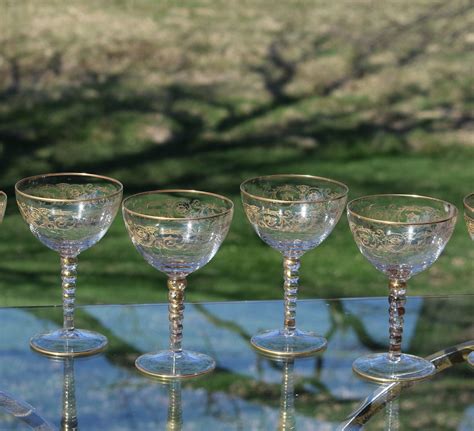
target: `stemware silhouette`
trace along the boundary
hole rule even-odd
[[[215,361],[205,354],[182,350],[183,313],[184,309],[184,292],[187,284],[186,277],[209,262],[217,252],[229,229],[233,213],[233,203],[225,197],[210,193],[191,190],[161,190],[136,194],[125,199],[123,203],[123,217],[130,237],[135,247],[148,263],[168,276],[170,336],[169,350],[142,355],[136,361],[136,367],[143,373],[163,378],[191,377],[211,371],[215,368]]]
[[[99,241],[105,234],[112,222],[120,205],[123,187],[121,183],[114,179],[98,175],[79,173],[60,173],[34,176],[23,179],[16,183],[15,187],[17,203],[23,218],[28,224],[33,235],[49,248],[59,253],[61,265],[63,311],[63,328],[47,333],[34,336],[30,341],[31,347],[41,353],[57,356],[75,356],[92,354],[104,349],[108,343],[106,337],[95,332],[75,328],[74,319],[74,311],[78,255]]]
[[[371,264],[389,278],[389,335],[390,345],[388,353],[373,354],[359,358],[353,363],[353,370],[361,376],[370,380],[381,382],[401,381],[421,379],[431,375],[434,371],[434,366],[427,360],[411,355],[401,353],[401,348],[405,308],[407,281],[413,276],[428,268],[437,260],[451,236],[456,222],[457,210],[455,206],[447,202],[433,198],[413,195],[400,195],[390,194],[361,197],[348,203],[347,212],[350,228],[358,248]]]
[[[347,197],[348,187],[341,183],[330,179],[306,175],[271,175],[249,179],[243,182],[240,187],[243,206],[248,219],[260,238],[283,255],[284,283],[284,329],[266,331],[251,337],[251,344],[263,353],[281,356],[307,356],[325,348],[327,343],[326,339],[313,332],[302,331],[296,328],[296,307],[298,288],[300,261],[301,256],[308,251],[320,245],[332,231],[339,219],[344,209]]]
[[[2,191],[0,191],[0,223],[2,223],[4,216],[6,208],[7,202],[7,195]]]

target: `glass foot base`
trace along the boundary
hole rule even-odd
[[[316,333],[297,330],[291,335],[287,335],[283,330],[270,330],[256,335],[251,338],[251,343],[253,347],[267,355],[282,357],[298,357],[309,356],[326,348],[327,344],[327,340],[323,337],[316,334]]]
[[[381,383],[410,381],[423,379],[434,374],[435,368],[432,363],[422,358],[415,356],[406,354],[402,354],[398,362],[394,362],[390,361],[387,353],[373,354],[361,357],[355,360],[353,364],[353,371],[357,374],[365,379]]]
[[[212,358],[205,354],[189,351],[183,351],[178,355],[169,350],[145,354],[137,358],[135,365],[138,370],[145,374],[164,379],[169,379],[193,377],[210,372],[215,368],[216,363]]]
[[[31,348],[43,354],[54,356],[83,356],[95,354],[102,351],[106,348],[108,342],[106,337],[98,333],[90,331],[76,329],[72,331],[65,331],[61,329],[46,333],[37,335],[30,339],[30,344]]]

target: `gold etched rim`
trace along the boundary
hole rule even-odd
[[[164,189],[162,190],[156,190],[138,193],[127,197],[123,200],[122,205],[123,210],[130,214],[144,218],[155,220],[186,221],[199,220],[220,217],[233,211],[234,205],[231,199],[224,196],[209,192],[189,189]],[[230,207],[216,214],[206,216],[194,217],[177,217],[157,216],[144,214],[140,212],[134,211],[126,207],[126,203],[131,199],[138,196],[156,194],[165,194],[167,193],[186,193],[211,196],[218,198],[230,204]]]
[[[463,204],[465,208],[469,211],[474,213],[474,207],[468,204],[468,200],[471,198],[474,204],[474,192],[467,195],[463,198]]]
[[[417,225],[428,225],[446,222],[456,217],[458,213],[457,207],[449,202],[436,198],[426,196],[410,194],[374,194],[360,197],[352,200],[347,204],[347,212],[357,218],[368,221],[373,222],[389,225],[400,225],[404,226]],[[407,197],[426,200],[436,201],[444,204],[449,206],[453,212],[451,216],[441,219],[437,219],[429,221],[421,222],[399,222],[387,220],[376,219],[360,215],[352,210],[351,210],[350,206],[357,201],[369,198],[373,198],[375,197]]]
[[[113,178],[96,174],[69,172],[62,173],[57,173],[43,174],[27,177],[20,180],[15,184],[15,193],[30,199],[47,202],[64,202],[68,203],[81,202],[87,202],[110,198],[122,193],[123,191],[123,184],[119,181]],[[60,176],[67,176],[90,177],[105,180],[115,184],[119,186],[118,190],[106,195],[94,198],[82,199],[70,199],[50,198],[31,195],[20,190],[19,187],[25,182],[37,179],[52,177],[57,177]]]
[[[241,193],[246,195],[254,199],[268,202],[290,204],[319,203],[331,201],[338,200],[347,196],[349,190],[348,186],[341,182],[327,178],[323,177],[309,175],[299,174],[278,174],[274,175],[268,175],[255,177],[248,179],[241,183],[240,188]],[[244,186],[249,182],[259,179],[270,179],[285,178],[303,178],[310,179],[321,180],[341,186],[345,189],[345,192],[330,198],[314,200],[285,200],[266,198],[262,196],[258,196],[248,192],[244,190]]]

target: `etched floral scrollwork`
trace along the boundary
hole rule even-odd
[[[449,236],[452,229],[452,223],[448,223],[419,225],[414,228],[401,228],[388,232],[386,228],[377,228],[376,225],[363,225],[350,222],[350,227],[356,242],[359,246],[370,251],[374,256],[378,256],[385,259],[386,255],[422,252],[432,244],[434,239],[439,238],[445,239]]]
[[[249,220],[252,224],[261,228],[276,230],[283,232],[297,232],[308,231],[316,229],[326,220],[333,219],[337,221],[344,202],[339,204],[323,203],[296,204],[288,205],[288,209],[274,209],[268,207],[244,203],[244,209]]]
[[[103,198],[98,200],[101,206],[101,210],[94,214],[89,213],[86,219],[78,217],[76,209],[66,209],[66,203],[61,203],[55,202],[52,207],[44,206],[42,207],[30,205],[24,201],[18,201],[18,206],[25,221],[34,229],[46,229],[51,231],[58,230],[72,230],[86,225],[91,226],[102,224],[108,224],[112,217],[109,213],[113,206],[118,206],[118,201],[116,202],[112,199]],[[93,206],[99,204],[95,200],[94,203],[84,203],[82,207],[89,205]],[[65,209],[60,209],[62,207]]]
[[[59,183],[54,184],[48,184],[34,185],[33,189],[36,196],[49,199],[57,199],[74,200],[78,199],[83,200],[94,199],[107,196],[115,191],[115,186],[100,185],[91,183],[81,184]],[[29,193],[29,188],[25,188],[22,192]]]
[[[321,201],[335,198],[339,196],[339,192],[332,189],[307,185],[302,185],[286,184],[277,186],[268,184],[264,184],[262,187],[262,191],[264,191],[267,198],[272,199],[290,201]]]
[[[464,217],[468,232],[471,238],[474,239],[474,219],[465,214]]]
[[[132,241],[137,245],[149,248],[153,248],[173,250],[183,250],[194,249],[197,244],[206,242],[206,235],[200,232],[207,232],[212,229],[218,231],[221,229],[223,222],[221,219],[213,219],[205,220],[206,228],[203,230],[203,221],[200,222],[199,226],[192,224],[185,229],[181,227],[172,227],[166,226],[166,222],[162,224],[158,223],[153,225],[144,225],[139,222],[135,222],[131,219],[125,219]]]
[[[374,219],[385,220],[388,216],[391,221],[402,223],[424,223],[435,220],[439,220],[445,218],[445,213],[439,209],[428,206],[414,205],[409,205],[401,207],[394,204],[383,206],[373,204],[367,206],[366,213],[370,213],[370,218]]]

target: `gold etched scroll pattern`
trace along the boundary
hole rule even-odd
[[[86,224],[90,226],[101,224],[106,224],[107,221],[103,214],[112,212],[104,210],[106,205],[115,206],[114,200],[100,199],[101,212],[93,215],[89,214],[84,218],[77,217],[76,211],[66,210],[60,210],[62,203],[55,203],[53,207],[37,207],[18,201],[18,205],[21,213],[25,221],[34,228],[38,229],[59,230],[68,230],[82,227]],[[83,205],[99,205],[99,202],[94,201],[94,204],[87,203]]]
[[[466,214],[464,217],[469,234],[470,235],[473,240],[474,238],[474,219],[470,217]]]
[[[440,238],[447,239],[451,230],[451,222],[417,226],[413,229],[408,229],[398,232],[389,233],[384,229],[372,226],[366,227],[350,222],[350,227],[353,233],[356,243],[362,247],[369,250],[375,255],[382,257],[392,254],[397,254],[409,252],[423,251],[433,243],[433,238]]]
[[[105,197],[116,189],[109,186],[103,186],[91,183],[83,184],[58,183],[56,184],[52,184],[36,185],[30,189],[35,191],[35,196],[46,198],[61,199],[91,199]],[[29,188],[24,191],[28,193]]]
[[[265,193],[265,197],[270,199],[294,201],[296,200],[315,201],[336,198],[340,193],[329,188],[324,188],[306,185],[296,185],[286,184],[278,186],[264,186],[263,189]]]
[[[148,248],[154,248],[172,250],[190,250],[196,248],[197,244],[204,244],[208,242],[208,235],[199,232],[200,229],[186,228],[172,228],[160,225],[147,225],[140,224],[128,219],[126,221],[127,227],[131,235],[132,241],[136,244]],[[206,228],[201,232],[220,232],[224,224],[223,220],[216,218],[199,222],[200,226],[206,222]]]
[[[244,203],[244,209],[251,223],[261,228],[276,230],[284,232],[302,232],[316,229],[321,226],[323,219],[337,219],[339,215],[342,205],[333,204],[328,207],[323,204],[309,204],[304,217],[301,214],[301,209],[298,205],[285,209],[273,209]]]

